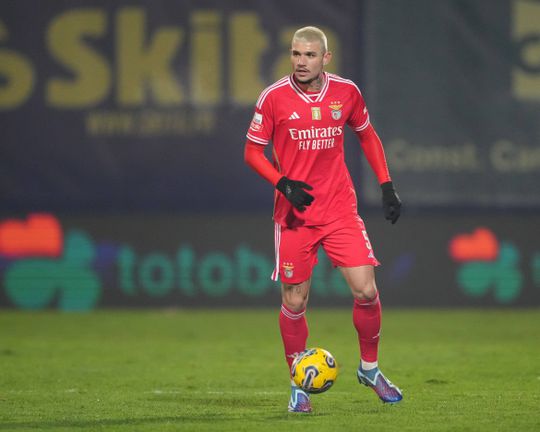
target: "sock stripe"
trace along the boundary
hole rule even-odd
[[[296,313],[293,312],[288,310],[283,304],[281,307],[281,313],[287,317],[288,318],[293,320],[297,320],[301,318],[305,313],[305,308],[303,311]]]

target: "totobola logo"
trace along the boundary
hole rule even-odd
[[[71,230],[64,232],[59,220],[53,215],[44,213],[30,214],[26,220],[6,219],[0,221],[0,259],[4,259],[8,263],[0,283],[11,303],[23,309],[41,309],[57,305],[59,309],[69,311],[93,309],[98,304],[103,292],[103,286],[95,267],[99,252],[98,247],[85,232],[78,230]]]
[[[449,242],[448,251],[451,258],[460,265],[457,272],[457,284],[468,297],[479,298],[492,294],[497,303],[506,304],[515,301],[522,292],[524,285],[524,278],[519,266],[521,258],[521,254],[516,246],[509,242],[500,242],[493,231],[484,227],[478,227],[471,233],[460,233],[454,236]]]

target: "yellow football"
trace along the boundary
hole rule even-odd
[[[310,393],[321,393],[327,391],[336,381],[339,370],[337,362],[331,353],[324,349],[316,347],[307,349],[298,355],[295,359],[291,367],[291,373],[293,380],[297,386]]]

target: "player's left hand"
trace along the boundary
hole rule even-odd
[[[391,221],[394,225],[400,217],[401,205],[401,201],[391,181],[381,184],[382,194],[382,201],[385,219]]]

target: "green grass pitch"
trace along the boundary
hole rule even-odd
[[[404,391],[404,400],[396,406],[383,405],[371,390],[357,383],[355,373],[358,361],[357,345],[350,310],[312,308],[307,314],[311,333],[307,345],[323,347],[333,352],[342,370],[334,387],[326,393],[312,396],[314,414],[287,414],[288,380],[277,323],[277,310],[199,310],[131,311],[105,310],[82,314],[46,312],[25,313],[4,310],[0,312],[0,431],[94,431],[281,431],[540,431],[540,310],[384,310],[380,365],[385,374]]]

